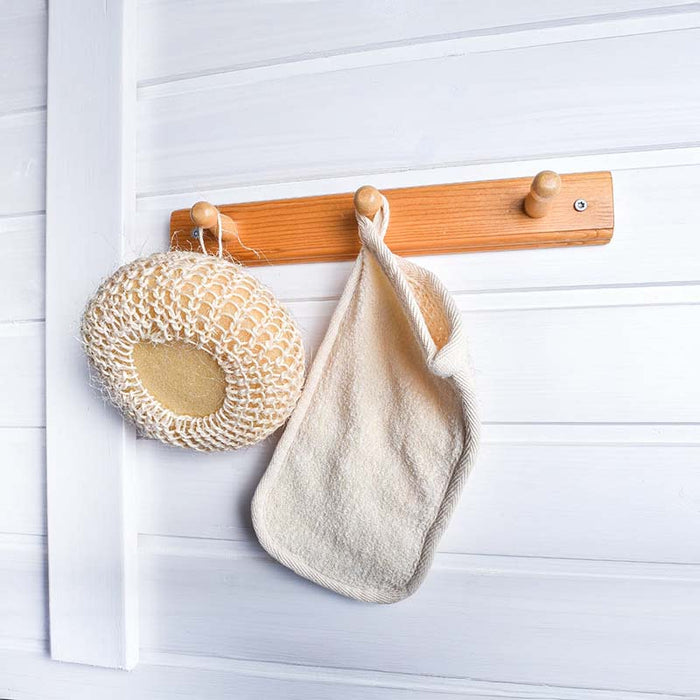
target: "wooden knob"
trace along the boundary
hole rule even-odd
[[[532,218],[541,218],[547,215],[551,209],[554,200],[559,193],[561,188],[561,180],[559,175],[552,171],[545,170],[537,174],[532,182],[530,190],[524,201],[524,209],[527,215]]]
[[[208,231],[213,236],[218,237],[218,221],[219,211],[215,206],[208,202],[204,201],[199,201],[190,209],[190,217],[194,225],[202,228]],[[234,221],[227,215],[221,213],[222,239],[224,241],[237,239],[237,227]]]
[[[354,204],[356,211],[362,215],[372,219],[382,206],[382,195],[374,186],[361,186],[355,193],[354,198]]]

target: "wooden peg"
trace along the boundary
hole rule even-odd
[[[203,228],[216,238],[218,237],[218,220],[219,210],[209,202],[201,201],[194,204],[190,211],[190,217],[192,222],[195,226]],[[228,241],[237,239],[237,227],[235,223],[229,216],[221,213],[222,241]]]
[[[375,187],[367,185],[361,187],[355,192],[354,199],[354,206],[358,213],[372,219],[382,206],[382,195]]]
[[[524,209],[527,215],[532,218],[541,218],[546,216],[550,211],[555,198],[559,194],[561,187],[561,180],[559,175],[552,171],[545,170],[537,174],[533,180],[529,192],[524,201]]]

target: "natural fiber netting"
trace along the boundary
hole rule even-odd
[[[167,252],[140,259],[122,267],[102,285],[85,309],[81,330],[85,350],[109,399],[146,435],[171,444],[204,451],[229,450],[253,444],[270,435],[289,417],[299,397],[304,379],[304,349],[296,323],[275,297],[242,267],[225,259],[188,252]]]

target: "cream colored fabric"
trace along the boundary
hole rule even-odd
[[[388,224],[388,204],[373,221],[358,216],[363,247],[309,375],[307,385],[254,496],[252,507],[253,523],[261,544],[272,556],[302,576],[342,594],[365,601],[388,603],[398,601],[414,592],[426,574],[436,546],[476,455],[478,425],[461,317],[449,295],[432,273],[392,255],[382,240]]]
[[[301,337],[295,322],[275,297],[241,266],[225,259],[199,253],[171,251],[136,260],[120,268],[104,283],[88,303],[82,319],[83,346],[109,399],[145,434],[173,445],[207,451],[236,449],[260,441],[277,429],[289,416],[299,397],[304,378],[305,362]],[[187,353],[192,373],[177,389],[172,384],[188,370],[181,361],[167,368],[168,376],[157,378],[154,358],[160,362],[183,344],[208,354],[220,369],[225,383],[222,403],[208,401],[217,372],[210,365],[203,371],[200,352]],[[210,413],[202,416],[196,407],[217,407]],[[144,343],[159,347],[155,353],[143,352]],[[203,393],[186,401],[182,394],[195,391]],[[191,414],[178,412],[195,406]],[[139,367],[146,370],[144,377],[139,375]]]

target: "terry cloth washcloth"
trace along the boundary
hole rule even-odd
[[[392,254],[383,240],[390,219],[387,199],[373,220],[357,215],[362,248],[311,369],[305,389],[251,502],[253,525],[263,547],[280,562],[302,576],[346,596],[369,602],[392,603],[407,597],[417,589],[427,573],[437,545],[476,457],[478,437],[478,419],[461,316],[447,290],[431,272]]]

